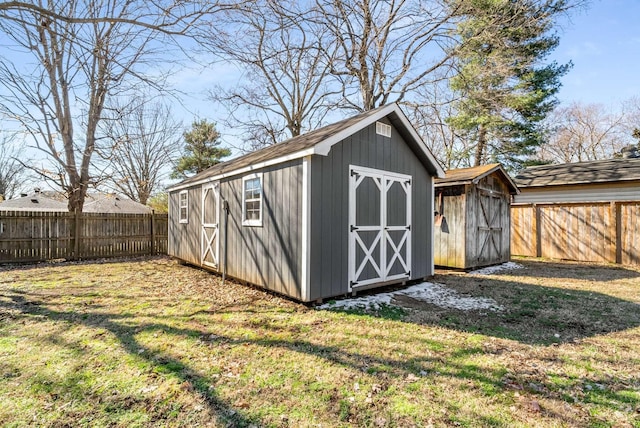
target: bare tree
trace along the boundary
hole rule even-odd
[[[391,102],[401,102],[415,89],[437,82],[446,77],[447,73],[443,72],[450,64],[455,40],[451,37],[458,7],[455,2],[443,0],[418,1],[410,0],[317,0],[316,4],[321,12],[322,23],[329,29],[333,42],[337,44],[337,58],[332,63],[331,73],[339,82],[345,106],[361,111],[366,111]]]
[[[20,149],[13,144],[13,139],[5,135],[3,135],[0,141],[0,201],[14,197],[17,192],[23,187],[26,176],[26,171],[22,164],[18,159],[20,155]]]
[[[278,1],[264,0],[255,3],[251,10],[235,11],[227,15],[226,25],[229,31],[214,34],[208,41],[209,45],[238,67],[245,76],[244,82],[236,88],[224,89],[219,87],[210,92],[212,99],[227,107],[230,113],[226,125],[232,128],[242,128],[253,149],[295,136],[315,127],[322,121],[335,91],[330,88],[326,80],[330,70],[330,55],[331,47],[327,45],[325,26],[317,23],[317,10],[302,10],[297,1]]]
[[[455,111],[452,98],[453,94],[450,90],[446,81],[437,84],[427,85],[417,89],[414,93],[411,101],[405,102],[405,108],[413,125],[429,145],[431,151],[445,169],[469,167],[474,147],[470,141],[460,136],[447,122],[447,118],[453,115]]]
[[[566,107],[557,108],[547,119],[551,131],[545,142],[539,149],[538,156],[543,160],[563,163],[587,161],[611,158],[629,143],[630,134],[625,136],[624,123],[624,115],[620,112],[608,112],[603,105],[574,103]]]
[[[11,49],[3,49],[5,54],[0,63],[0,85],[5,89],[0,96],[0,109],[19,123],[28,132],[35,147],[45,153],[51,165],[38,171],[43,177],[54,181],[67,194],[69,211],[82,210],[87,189],[96,179],[90,168],[99,135],[97,131],[107,98],[127,90],[132,82],[162,87],[162,76],[151,76],[146,73],[150,60],[166,50],[169,35],[186,33],[203,13],[209,13],[228,6],[210,1],[202,8],[200,2],[181,1],[75,0],[40,0],[33,3],[33,7],[21,2],[11,2],[3,7],[0,22],[0,30],[12,42]]]
[[[144,98],[137,98],[110,108],[111,115],[103,121],[103,132],[108,142],[104,150],[100,150],[101,154],[108,162],[110,172],[109,182],[127,197],[146,205],[150,196],[158,192],[163,180],[169,177],[170,172],[180,151],[182,135],[182,124],[174,119],[169,107],[159,102],[151,103]]]

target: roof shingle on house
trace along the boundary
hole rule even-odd
[[[66,198],[61,194],[57,192],[41,191],[34,191],[33,193],[13,199],[6,200],[0,203],[0,211],[28,211],[51,212],[68,212],[68,208]],[[93,192],[86,195],[85,203],[83,208],[83,212],[88,213],[112,213],[135,214],[145,214],[151,212],[151,208],[129,199],[112,194],[97,192]]]
[[[444,173],[433,155],[410,125],[406,117],[397,104],[393,103],[354,116],[292,138],[284,141],[213,166],[172,186],[169,190],[173,190],[202,182],[210,178],[233,173],[271,161],[293,159],[301,157],[307,154],[316,154],[307,152],[323,143],[340,140],[361,129],[363,125],[368,125],[383,117],[387,117],[410,145],[416,149],[417,156],[426,163],[432,164],[435,168],[434,175],[440,175]]]
[[[0,211],[30,211],[53,212],[68,212],[67,203],[52,198],[40,191],[35,191],[35,192],[16,198],[10,199],[0,202]]]
[[[596,183],[640,181],[640,158],[622,158],[620,159],[613,159],[562,164],[534,166],[523,170],[513,179],[519,187],[536,187],[585,184]]]

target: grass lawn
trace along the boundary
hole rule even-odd
[[[493,299],[503,310],[464,310],[448,308],[407,297],[373,310],[317,310],[261,291],[221,280],[217,276],[161,258],[142,260],[0,268],[0,425],[5,426],[369,426],[373,427],[444,426],[591,426],[640,427],[640,268],[520,260],[523,269],[489,275],[441,272],[433,279],[461,295]]]

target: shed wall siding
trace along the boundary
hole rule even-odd
[[[310,266],[311,300],[341,295],[348,292],[348,213],[349,187],[348,182],[349,164],[405,174],[412,176],[412,260],[411,279],[422,278],[433,274],[432,236],[433,212],[433,195],[432,178],[423,165],[418,159],[393,126],[391,139],[375,134],[375,123],[331,147],[328,156],[313,156],[311,164],[311,261]],[[392,124],[385,120],[381,120],[385,123]]]
[[[301,288],[302,178],[302,159],[250,172],[263,172],[262,226],[242,226],[243,174],[220,181],[220,218],[219,229],[220,249],[219,256],[220,264],[219,273],[225,264],[227,275],[297,299],[302,299]],[[180,192],[176,191],[170,193],[169,236],[169,254],[195,265],[201,266],[201,185],[189,188],[189,222],[185,224],[179,223],[178,200]],[[229,213],[225,238],[225,216],[222,206],[224,199],[229,203]]]
[[[266,168],[257,172],[263,172],[263,191],[262,226],[242,226],[242,175],[221,182],[221,200],[227,200],[229,204],[228,235],[225,241],[223,231],[220,249],[221,262],[225,263],[224,247],[227,249],[226,266],[228,275],[297,299],[302,299],[301,287],[302,193],[302,159]],[[223,212],[221,212],[221,232],[223,228]]]
[[[550,186],[543,188],[534,188],[520,187],[521,193],[514,196],[514,203],[552,203],[585,202],[622,201],[635,201],[640,200],[640,183],[611,183],[584,185],[562,186]]]
[[[201,259],[201,246],[200,242],[201,226],[201,188],[198,186],[187,189],[188,195],[188,223],[179,223],[179,192],[171,192],[169,196],[168,250],[168,254],[193,264],[200,265]]]
[[[466,244],[466,193],[458,195],[443,195],[442,200],[444,218],[440,226],[434,226],[434,263],[438,266],[456,267],[463,268],[466,266]],[[440,189],[436,189],[435,193],[437,195]],[[435,197],[437,204],[438,197]]]

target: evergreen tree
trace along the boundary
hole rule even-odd
[[[465,138],[475,141],[474,165],[481,165],[495,160],[512,169],[523,165],[542,141],[543,133],[542,121],[557,103],[555,96],[560,87],[560,79],[569,69],[572,64],[560,65],[554,62],[544,65],[544,60],[558,44],[558,37],[552,32],[555,17],[570,8],[569,0],[461,0],[462,17],[456,31],[461,42],[456,53],[458,72],[450,81],[451,88],[457,93],[456,114],[448,118],[448,123]]]
[[[184,133],[185,144],[184,153],[179,159],[171,175],[172,178],[183,178],[202,171],[221,162],[221,159],[231,155],[231,151],[229,148],[221,147],[220,134],[215,128],[215,124],[204,119],[198,121],[194,121],[191,130]]]

